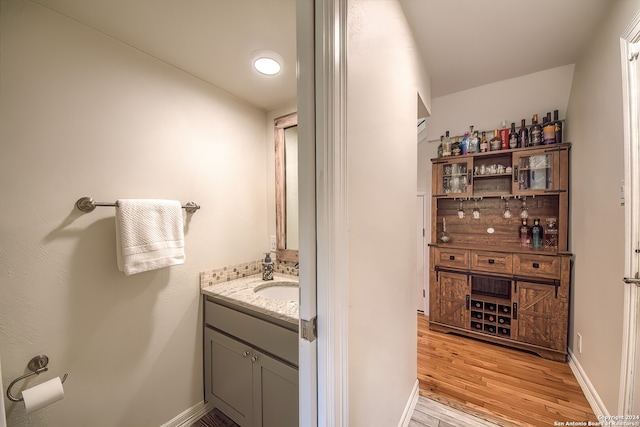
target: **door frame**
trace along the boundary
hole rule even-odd
[[[638,67],[638,55],[636,43],[640,42],[640,12],[632,20],[620,39],[623,105],[624,135],[624,188],[623,192],[625,215],[625,278],[633,278],[638,270],[638,256],[634,249],[639,248],[637,238],[640,228],[639,220],[640,210],[640,188],[638,188],[639,170],[638,144],[639,140],[638,130],[640,125],[638,118],[640,103],[640,92],[637,84],[639,76],[636,71]],[[621,372],[618,410],[619,414],[627,415],[632,414],[637,372],[636,373],[638,337],[638,288],[635,284],[624,282],[623,338]]]
[[[428,194],[425,192],[418,192],[417,197],[418,203],[422,202],[422,224],[423,228],[422,241],[422,275],[417,279],[421,280],[424,296],[420,305],[424,315],[429,315],[429,285],[428,281],[429,273],[429,255],[428,257],[429,250],[428,243],[429,241],[428,236],[430,231],[428,226],[429,212],[427,211],[428,207]]]
[[[347,0],[314,0],[315,54],[315,88],[315,201],[316,248],[317,322],[317,426],[345,426],[349,424],[348,397],[348,252],[346,102],[347,38]]]

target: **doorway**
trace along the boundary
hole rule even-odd
[[[416,285],[417,291],[416,297],[417,303],[417,311],[428,316],[429,312],[428,275],[429,268],[427,254],[428,254],[427,245],[427,198],[425,194],[418,194],[416,203],[417,259],[417,281]]]
[[[640,293],[638,287],[640,283],[639,269],[640,265],[640,186],[638,185],[640,177],[639,149],[640,119],[640,14],[637,14],[631,23],[627,31],[620,40],[623,80],[623,98],[625,169],[624,182],[625,230],[625,261],[624,296],[623,357],[621,372],[621,379],[619,413],[627,415],[640,413],[640,342],[637,335],[640,331]]]

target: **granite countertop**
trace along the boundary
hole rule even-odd
[[[298,277],[281,274],[274,274],[274,281],[263,281],[261,274],[250,276],[208,286],[201,289],[201,293],[227,302],[235,305],[243,307],[280,319],[297,326],[299,322],[299,304],[293,301],[288,301],[269,298],[262,296],[253,291],[258,287],[279,281],[298,282]]]

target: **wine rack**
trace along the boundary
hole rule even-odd
[[[470,325],[471,329],[475,331],[507,338],[511,338],[512,312],[511,306],[509,301],[496,298],[491,298],[479,295],[472,295],[471,300],[471,316]]]

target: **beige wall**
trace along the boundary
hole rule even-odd
[[[428,98],[427,76],[416,56],[416,50],[401,9],[396,0],[372,1],[349,1],[348,21],[347,110],[348,227],[349,309],[348,319],[349,351],[349,421],[352,426],[397,426],[416,380],[416,233],[415,229],[417,156],[417,94],[422,87],[423,100]]]
[[[50,357],[50,371],[24,383],[29,386],[68,372],[64,400],[26,417],[22,405],[6,401],[9,426],[159,426],[202,400],[202,344],[198,272],[260,258],[267,233],[265,113],[178,70],[37,5],[23,0],[1,1],[0,75],[1,107],[0,206],[0,342],[4,385],[23,373],[30,357],[43,353]],[[117,271],[115,253],[114,208],[100,208],[87,215],[73,210],[76,199],[88,195],[105,202],[122,198],[163,198],[198,201],[202,207],[186,224],[186,264],[128,277]]]
[[[614,3],[610,14],[606,17],[582,58],[577,62],[567,115],[567,127],[569,140],[573,141],[571,179],[572,192],[570,201],[571,211],[570,247],[575,255],[570,343],[574,356],[586,374],[609,413],[618,414],[622,334],[624,258],[624,208],[620,203],[620,185],[623,178],[623,137],[621,65],[619,38],[640,7],[640,0],[619,0]],[[576,332],[582,335],[582,354],[576,348]]]

